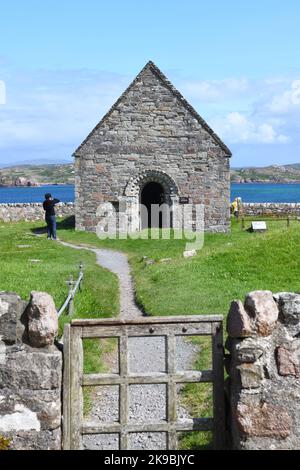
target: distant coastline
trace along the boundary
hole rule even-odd
[[[56,164],[26,164],[0,168],[0,187],[8,188],[13,187],[41,186],[46,185],[74,185],[75,177],[74,163],[64,163]],[[272,165],[264,167],[249,167],[237,168],[231,167],[231,183],[236,184],[243,184],[247,185],[256,184],[300,184],[300,163],[285,165]]]
[[[292,184],[290,185],[296,184],[300,184],[300,179],[298,180],[293,180],[289,181],[285,180],[275,181],[265,181],[261,180],[253,181],[237,181],[231,180],[231,184],[250,185],[255,184],[268,185],[266,184],[274,185],[279,184],[277,185],[286,184]]]

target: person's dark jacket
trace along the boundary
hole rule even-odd
[[[60,201],[61,200],[57,199],[53,198],[55,199],[46,199],[43,203],[43,207],[45,211],[45,216],[46,218],[49,216],[55,216],[55,212],[54,208],[55,204],[59,203]]]

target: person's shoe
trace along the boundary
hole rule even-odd
[[[47,237],[48,240],[51,240],[51,237]]]

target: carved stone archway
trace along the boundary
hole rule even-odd
[[[141,228],[139,211],[140,197],[141,192],[145,185],[151,182],[160,184],[164,190],[165,202],[168,205],[173,208],[178,202],[179,194],[179,190],[177,185],[173,178],[165,172],[157,169],[152,168],[141,171],[138,175],[131,177],[126,186],[124,193],[124,197],[126,201],[127,212],[130,216],[131,221],[132,231],[140,230]]]
[[[142,187],[149,182],[156,182],[162,185],[164,189],[165,194],[171,198],[178,196],[178,188],[173,178],[163,171],[155,169],[148,169],[141,172],[136,176],[132,177],[129,181],[125,189],[125,196],[130,197],[139,197],[140,192]]]

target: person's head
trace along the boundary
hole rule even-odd
[[[52,198],[50,197],[52,197],[50,193],[46,193],[45,195],[45,199],[48,200]]]

